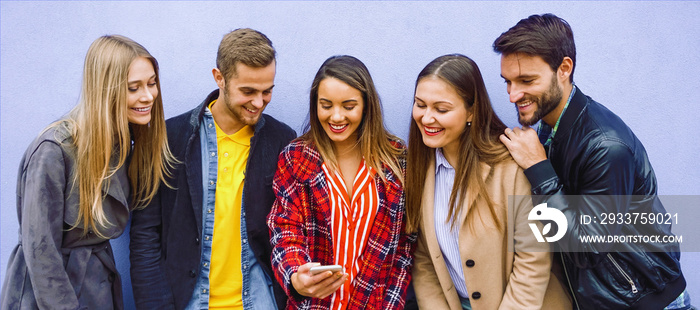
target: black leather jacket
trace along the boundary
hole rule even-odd
[[[579,241],[579,236],[671,235],[671,225],[581,224],[580,215],[589,215],[601,222],[601,213],[666,213],[665,209],[658,198],[656,178],[643,145],[624,122],[608,109],[583,94],[580,89],[574,88],[575,93],[562,117],[557,131],[550,146],[545,148],[549,159],[528,168],[525,173],[532,185],[532,192],[535,203],[547,202],[548,207],[557,209],[564,213],[568,222],[566,234],[554,247],[560,251],[554,255],[563,268],[559,279],[569,286],[575,309],[662,309],[682,293],[686,285],[679,262],[680,254],[679,244],[656,244],[652,247],[628,242],[623,244],[583,243]],[[539,136],[543,143],[551,131],[551,127],[543,123]]]

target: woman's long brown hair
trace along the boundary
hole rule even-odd
[[[475,62],[466,56],[458,54],[440,56],[429,63],[420,73],[416,81],[416,87],[422,79],[429,77],[437,77],[452,86],[463,100],[467,110],[473,114],[471,126],[466,126],[459,140],[460,157],[455,169],[455,179],[449,202],[449,215],[453,220],[466,206],[462,203],[466,197],[471,197],[468,203],[473,204],[479,196],[487,201],[493,219],[498,224],[499,220],[482,178],[481,163],[494,164],[503,160],[509,156],[506,148],[499,140],[499,135],[505,130],[506,126],[495,113],[492,107],[479,69]],[[406,181],[407,210],[408,218],[406,230],[410,232],[418,231],[421,219],[421,206],[428,163],[434,159],[435,150],[423,144],[421,131],[411,117],[408,145],[408,161]],[[470,214],[476,208],[468,208]]]

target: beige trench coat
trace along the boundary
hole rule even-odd
[[[497,228],[486,203],[482,198],[478,199],[470,216],[475,218],[466,219],[467,209],[463,210],[459,219],[459,241],[462,269],[473,310],[506,309],[572,309],[568,295],[559,281],[550,271],[552,256],[546,243],[538,243],[528,224],[528,214],[532,207],[529,197],[530,185],[521,168],[511,158],[492,167],[482,163],[483,177],[487,190],[497,207],[497,212],[501,225]],[[420,308],[434,310],[446,309],[461,310],[461,304],[440,249],[435,232],[434,209],[435,161],[429,163],[422,202],[422,217],[413,273],[413,283]],[[514,244],[518,244],[518,248],[537,249],[530,252],[513,252]],[[464,204],[468,206],[473,197],[466,197]]]

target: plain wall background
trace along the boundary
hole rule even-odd
[[[480,67],[496,112],[510,127],[517,126],[515,107],[508,100],[505,85],[500,76],[500,58],[491,48],[494,39],[521,19],[533,14],[551,12],[567,20],[573,28],[578,52],[575,79],[580,89],[622,117],[645,145],[658,178],[661,195],[700,195],[700,168],[696,161],[700,148],[696,139],[700,112],[697,97],[700,93],[697,66],[700,62],[700,2],[669,1],[648,2],[548,1],[480,2],[326,1],[264,1],[220,2],[198,1],[0,1],[0,148],[0,279],[4,279],[8,257],[18,241],[15,193],[17,166],[26,147],[46,125],[65,114],[77,102],[85,53],[93,40],[103,34],[122,34],[144,45],[159,61],[166,118],[177,115],[197,106],[216,85],[211,74],[219,41],[227,31],[242,27],[254,28],[266,34],[272,41],[278,53],[278,69],[273,99],[265,111],[299,131],[306,116],[310,83],[320,64],[330,55],[347,54],[360,58],[369,68],[383,101],[386,124],[391,131],[403,138],[407,138],[415,77],[430,60],[447,53],[462,53],[474,59]],[[128,270],[128,238],[126,234],[115,242],[116,257],[124,278],[127,307],[133,307]],[[700,285],[700,272],[690,269],[700,262],[699,253],[684,253],[682,260],[691,293],[695,293]],[[698,219],[699,210],[693,214],[681,214],[681,220]]]

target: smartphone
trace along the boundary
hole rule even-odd
[[[338,265],[324,265],[320,266],[311,267],[309,272],[313,275],[314,275],[327,271],[338,272],[342,271],[342,266]]]

